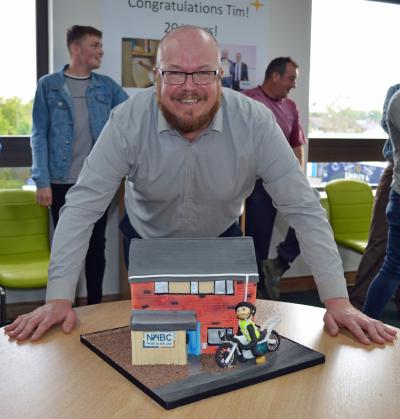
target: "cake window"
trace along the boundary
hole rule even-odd
[[[233,280],[227,280],[226,283],[226,294],[234,294],[234,284]]]
[[[218,280],[220,281],[215,281],[215,294],[226,294],[226,281],[224,280]]]
[[[191,281],[190,286],[190,290],[191,294],[197,294],[199,293],[199,289],[198,282],[196,281]]]
[[[168,283],[167,281],[163,282],[165,281],[161,282],[155,282],[154,287],[154,293],[157,294],[161,294],[168,293]]]
[[[211,345],[219,345],[222,343],[219,334],[222,335],[226,333],[227,332],[231,334],[233,334],[233,329],[231,328],[208,328],[207,330],[208,344]]]

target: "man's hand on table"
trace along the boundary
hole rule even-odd
[[[385,325],[380,321],[370,318],[352,306],[348,299],[344,298],[332,298],[324,301],[326,312],[324,316],[324,322],[329,334],[334,337],[338,334],[341,327],[347,328],[357,340],[364,344],[368,344],[373,343],[382,344],[393,341],[397,332],[393,329]]]
[[[59,300],[51,300],[44,305],[27,314],[21,315],[12,323],[4,328],[6,334],[11,338],[21,341],[29,339],[33,341],[39,340],[53,325],[61,325],[62,330],[67,334],[71,332],[76,322],[77,318],[75,311],[72,308],[72,304],[69,300]]]

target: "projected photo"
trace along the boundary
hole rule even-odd
[[[224,70],[224,74],[222,80],[222,86],[231,88],[235,90],[239,91],[256,86],[256,46],[250,46],[227,44],[220,44],[221,59],[221,63]]]
[[[132,38],[122,38],[122,87],[128,87],[145,88],[153,85],[153,70],[156,60],[156,54],[159,40]]]

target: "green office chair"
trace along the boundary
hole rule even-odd
[[[351,249],[359,253],[364,253],[368,240],[369,231],[373,204],[373,194],[370,185],[362,181],[341,179],[329,182],[325,187],[329,208],[330,222],[334,233],[335,241],[339,244]]]
[[[0,190],[0,306],[0,327],[6,323],[6,303],[5,288],[22,289],[42,288],[46,286],[48,277],[48,268],[50,256],[48,210],[36,204],[35,199],[35,192],[16,189]]]

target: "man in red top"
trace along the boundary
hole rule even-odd
[[[258,180],[252,193],[246,202],[246,234],[253,237],[254,241],[261,286],[258,297],[266,297],[266,290],[272,299],[279,299],[279,283],[282,275],[300,253],[300,248],[293,229],[289,228],[286,238],[277,248],[278,256],[274,259],[267,259],[276,213],[271,198],[262,186],[262,181]],[[298,76],[298,65],[289,57],[278,57],[271,61],[266,70],[265,77],[263,84],[255,88],[244,91],[244,94],[262,103],[270,109],[274,114],[278,123],[299,161],[302,167],[304,164],[304,157],[303,146],[306,142],[305,136],[299,120],[299,113],[296,103],[287,97],[291,89],[296,87],[296,80]]]

